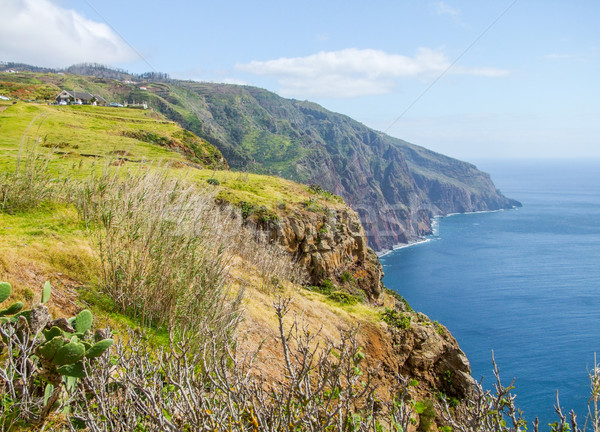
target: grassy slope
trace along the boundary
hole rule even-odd
[[[314,195],[306,186],[275,177],[222,170],[189,168],[185,156],[170,149],[122,136],[121,130],[147,130],[163,136],[172,136],[181,133],[181,129],[175,124],[150,111],[82,106],[52,106],[19,101],[0,104],[0,172],[13,169],[20,149],[34,144],[39,152],[48,154],[50,175],[62,177],[82,177],[104,165],[104,160],[117,157],[125,157],[124,168],[169,161],[173,173],[204,184],[209,177],[219,179],[217,197],[234,204],[246,203],[254,208],[260,208],[272,215],[302,209],[309,200],[324,207],[335,208],[345,205],[336,199]],[[0,213],[0,279],[10,281],[14,287],[14,297],[30,304],[36,300],[44,280],[51,279],[57,293],[53,298],[54,313],[60,315],[72,314],[78,307],[78,294],[76,288],[93,284],[98,273],[96,258],[88,241],[88,234],[74,208],[61,205],[49,205],[36,211],[11,215]],[[243,284],[252,294],[247,296],[248,313],[260,321],[269,307],[272,300],[257,291],[262,284],[255,275],[233,271],[234,280],[244,280]],[[375,319],[376,312],[364,306],[339,307],[319,294],[306,291],[298,302],[304,308],[316,299],[333,315],[341,313],[345,321],[349,316]],[[338,324],[331,322],[332,329]]]
[[[86,106],[71,106],[29,105],[20,109],[16,107],[7,110],[7,115],[15,117],[20,121],[11,120],[14,125],[3,130],[4,141],[14,141],[16,133],[22,133],[22,123],[36,120],[32,126],[32,133],[49,147],[56,146],[60,147],[87,144],[88,153],[102,155],[111,151],[124,152],[128,148],[138,146],[144,141],[149,144],[160,142],[163,146],[167,145],[176,150],[192,162],[206,167],[226,168],[227,164],[218,150],[206,141],[181,129],[181,127],[167,120],[161,115],[151,110],[146,111]],[[115,81],[88,77],[69,75],[24,73],[14,74],[0,73],[0,95],[26,100],[51,101],[63,89],[86,90],[102,96],[109,101],[118,100],[125,103],[128,99],[125,95],[131,96],[128,100],[140,102],[153,95],[138,88]],[[159,151],[156,145],[147,145],[138,150],[139,156],[148,159],[162,158],[181,159],[172,154]],[[141,132],[142,136],[123,136],[129,132]],[[5,108],[12,103],[3,102]],[[86,133],[81,133],[81,129],[86,129]]]

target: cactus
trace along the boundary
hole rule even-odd
[[[86,350],[85,355],[88,358],[95,358],[100,356],[115,342],[111,339],[105,339],[96,343],[90,348]]]
[[[78,378],[85,378],[85,371],[83,363],[80,360],[79,362],[65,365],[62,366],[57,369],[58,373],[64,376]]]
[[[6,300],[10,295],[12,290],[12,286],[9,283],[5,282],[0,282],[0,303]]]
[[[59,327],[53,326],[51,329],[43,330],[43,333],[47,341],[52,340],[54,337],[63,335],[64,333]]]
[[[44,407],[40,415],[40,420],[48,416],[61,394],[66,382],[75,387],[77,379],[87,376],[85,362],[92,362],[106,352],[114,342],[108,338],[107,332],[98,330],[93,338],[89,333],[94,318],[89,310],[83,310],[76,316],[68,320],[69,326],[64,319],[52,321],[46,306],[38,306],[33,309],[22,310],[23,302],[16,302],[7,308],[0,310],[0,324],[14,327],[12,333],[7,333],[0,329],[1,340],[7,344],[12,337],[15,341],[24,342],[28,337],[35,354],[31,356],[22,364],[38,372],[31,375],[31,386],[42,385],[44,390]],[[10,297],[12,290],[10,283],[0,282],[0,302],[3,302]],[[47,281],[41,293],[41,304],[47,303],[51,294],[51,285]],[[38,330],[42,331],[43,337],[37,337]],[[0,340],[0,351],[5,348]],[[20,361],[14,364],[21,365]]]
[[[85,309],[78,314],[75,319],[74,323],[74,327],[77,333],[84,334],[91,328],[93,317],[89,310]]]
[[[0,310],[0,317],[4,317],[8,315],[13,315],[19,312],[24,306],[22,302],[16,302],[12,304],[12,305],[5,309]],[[0,282],[0,303],[4,302],[4,301],[10,297],[12,291],[12,287],[9,283],[5,282]],[[2,322],[6,322],[6,320],[2,320]]]
[[[85,349],[84,345],[78,342],[69,342],[57,350],[55,355],[52,361],[55,365],[60,366],[66,365],[78,362],[84,357],[85,353]]]
[[[37,348],[36,353],[41,357],[48,361],[52,361],[56,355],[57,351],[65,345],[66,341],[62,336],[57,336]]]
[[[17,313],[23,308],[24,304],[21,302],[15,302],[10,306],[6,309],[0,310],[0,317],[3,317],[7,315],[13,315]]]
[[[42,291],[41,302],[43,304],[47,303],[50,297],[51,293],[51,285],[49,281],[46,281]]]
[[[20,316],[23,316],[29,323],[31,313],[31,309],[25,309],[27,310],[23,310],[17,313],[10,318],[10,321],[14,323],[17,323]]]

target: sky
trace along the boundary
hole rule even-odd
[[[61,68],[80,62],[95,62],[139,73],[147,71],[165,72],[174,78],[260,86],[286,97],[317,102],[332,111],[343,113],[377,130],[448,155],[469,161],[490,158],[600,158],[600,0],[457,0],[432,1],[385,0],[221,1],[89,0],[0,0],[0,60]]]

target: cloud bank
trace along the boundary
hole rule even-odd
[[[94,62],[107,64],[130,61],[136,58],[135,53],[105,24],[90,20],[72,10],[62,8],[48,0],[0,0],[0,14],[3,18],[0,27],[0,60],[27,63],[41,66],[62,67],[81,62]]]
[[[280,86],[280,93],[285,96],[306,98],[315,97],[350,98],[359,96],[387,94],[394,91],[400,79],[411,78],[425,78],[437,76],[450,67],[451,61],[441,52],[426,48],[419,48],[413,57],[387,53],[383,51],[370,49],[346,49],[338,51],[324,52],[304,57],[287,58],[265,61],[253,61],[249,63],[236,65],[236,69],[254,74],[275,78]],[[478,68],[452,67],[449,73],[497,77],[508,75],[508,71],[494,68]]]

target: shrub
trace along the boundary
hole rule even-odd
[[[437,320],[433,322],[433,324],[437,333],[441,336],[445,336],[445,329]]]
[[[394,309],[391,309],[386,307],[384,311],[380,313],[381,319],[389,325],[396,328],[401,329],[406,329],[410,327],[411,323],[411,318],[408,316]]]
[[[435,419],[436,414],[433,401],[430,399],[423,399],[425,400],[415,403],[415,410],[419,415],[419,425],[417,431],[422,432],[427,432],[431,430],[432,421]]]
[[[320,293],[328,295],[337,290],[337,287],[332,282],[330,279],[324,279],[318,289]]]
[[[329,299],[341,304],[346,305],[352,305],[357,304],[359,300],[354,296],[353,295],[343,291],[333,291],[335,292],[331,292],[328,296]]]
[[[206,180],[207,183],[212,185],[217,186],[221,184],[221,183],[217,178],[211,177]]]
[[[347,271],[345,271],[341,274],[340,279],[341,281],[345,283],[352,283],[354,280],[354,278],[351,272]]]
[[[398,293],[397,292],[386,287],[384,287],[385,292],[392,296],[394,298],[405,306],[406,311],[411,312],[414,310],[412,308],[406,299]]]
[[[247,219],[250,215],[254,213],[255,209],[254,205],[250,203],[242,201],[239,205],[240,205],[242,217],[243,219]]]
[[[278,299],[274,305],[279,327],[278,347],[284,360],[273,365],[282,380],[276,384],[266,382],[248,359],[256,356],[257,352],[247,357],[236,353],[234,348],[225,352],[217,348],[220,342],[213,336],[205,341],[201,350],[193,350],[191,340],[183,339],[158,352],[152,352],[139,334],[131,332],[125,341],[116,344],[113,359],[102,358],[98,368],[73,395],[73,412],[68,416],[71,421],[76,420],[88,430],[134,430],[165,431],[195,430],[262,431],[357,431],[396,430],[393,425],[406,427],[410,405],[404,403],[407,393],[399,380],[397,403],[380,402],[377,414],[382,420],[376,420],[373,378],[372,371],[363,367],[365,357],[358,344],[355,330],[341,331],[338,343],[317,344],[318,334],[310,332],[294,320],[290,326],[283,324],[290,305],[290,299]]]

